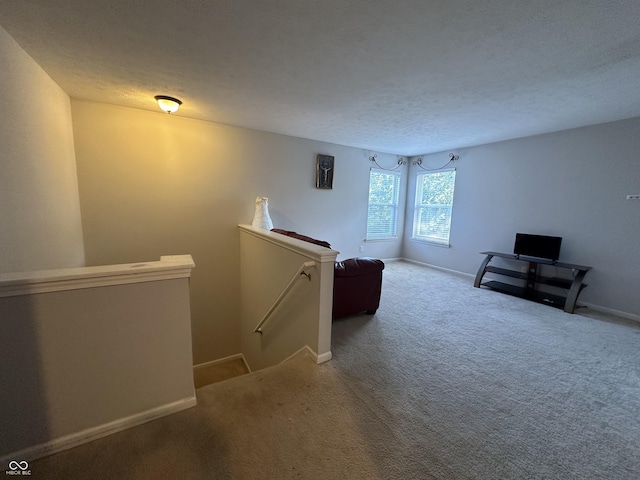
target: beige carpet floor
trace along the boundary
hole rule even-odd
[[[31,463],[32,478],[73,479],[497,479],[640,479],[640,327],[634,323],[602,318],[583,310],[577,315],[472,286],[472,279],[406,263],[390,263],[385,270],[381,308],[374,316],[355,316],[333,322],[333,361],[317,367],[305,356],[286,364],[200,388],[197,407]]]
[[[309,478],[378,478],[375,462],[370,459],[366,440],[358,426],[357,399],[351,396],[334,369],[327,365],[317,367],[309,357],[301,356],[286,364],[204,387],[197,391],[198,406],[188,410],[31,463],[31,470],[35,478],[76,479],[260,479]]]

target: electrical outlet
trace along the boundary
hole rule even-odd
[[[362,244],[359,248],[359,252],[361,253],[364,252],[364,247]]]
[[[626,198],[628,200],[640,200],[640,194],[629,194],[631,195],[627,195]]]

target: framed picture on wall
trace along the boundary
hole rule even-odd
[[[327,189],[332,189],[334,170],[334,156],[319,154],[317,155],[316,170],[316,188]]]

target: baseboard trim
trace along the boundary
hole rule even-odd
[[[438,270],[449,273],[461,276],[468,278],[475,279],[476,274],[470,274],[447,268],[411,259],[407,259],[401,260],[417,265]]]
[[[285,363],[296,357],[301,355],[304,356],[310,356],[314,358],[314,362],[317,357],[317,354],[309,347],[305,345],[306,346],[302,347],[298,350],[281,361],[280,364]]]
[[[333,352],[329,351],[319,355],[316,355],[316,363],[319,364],[327,362],[331,360],[332,358],[332,353]]]
[[[305,347],[308,351],[308,353],[313,359],[316,364],[321,364],[331,360],[332,356],[332,352],[330,351],[326,352],[322,354],[317,354],[314,350],[307,346]]]
[[[30,461],[57,453],[113,434],[163,417],[193,407],[198,403],[195,395],[139,413],[75,433],[64,436],[11,453],[0,457],[0,464],[17,459]]]
[[[400,257],[391,257],[393,258],[388,258],[380,259],[385,263],[390,263],[401,262],[406,260]]]
[[[614,309],[590,303],[578,302],[577,307],[583,306],[598,312],[615,316],[619,317],[636,322],[640,323],[640,315],[635,314]],[[580,313],[579,311],[575,313]]]
[[[284,363],[299,355],[310,356],[316,364],[324,363],[332,359],[332,352],[330,351],[319,355],[312,349],[308,346],[304,346],[280,362],[280,363]]]
[[[211,361],[206,362],[195,365],[193,367],[194,370],[205,368],[216,365],[239,359],[241,359],[246,367],[249,373],[251,373],[251,370],[243,354],[241,353],[236,354],[225,357]]]

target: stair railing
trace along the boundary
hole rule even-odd
[[[304,262],[292,277],[281,293],[269,309],[255,328],[253,333],[263,334],[262,328],[268,321],[271,317],[272,314],[288,293],[296,282],[301,276],[305,276],[311,282],[311,274],[304,270],[316,267],[316,262],[312,261],[308,262]]]

